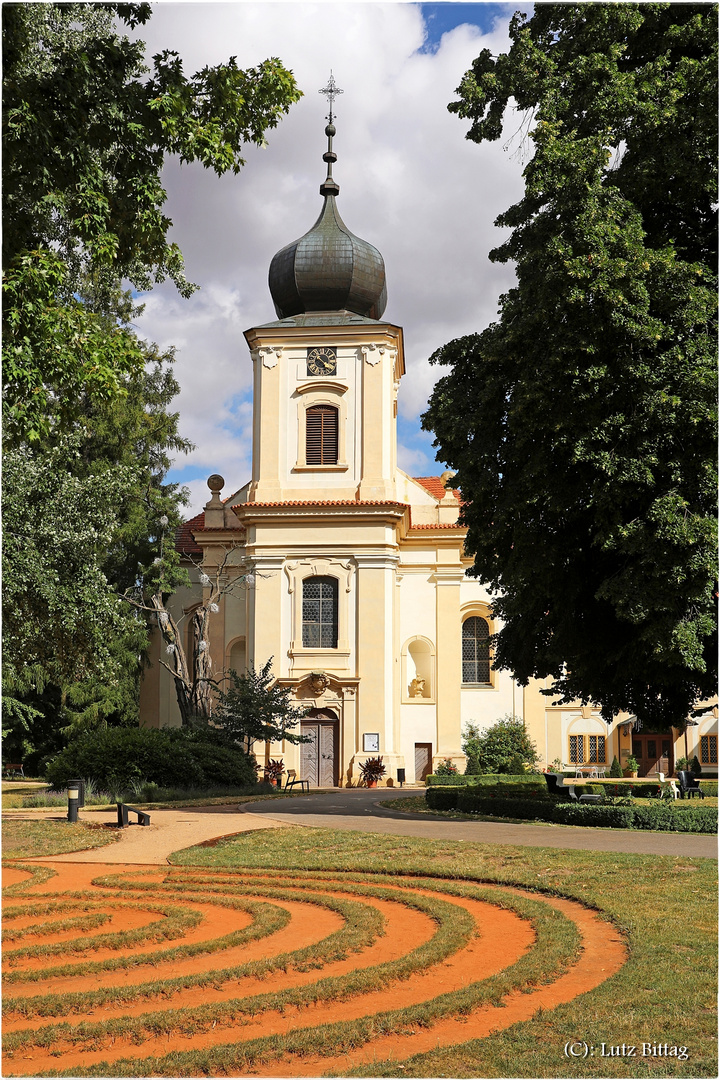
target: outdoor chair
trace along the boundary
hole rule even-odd
[[[674,780],[671,779],[669,782],[669,786],[672,796],[674,800],[680,798],[680,792]]]
[[[564,786],[563,781],[564,777],[562,773],[544,772],[543,775],[547,785],[549,794],[563,796],[567,796],[569,789]]]
[[[124,828],[130,826],[129,813],[137,814],[137,824],[144,826],[150,826],[150,814],[145,811],[140,810],[127,804],[118,802],[117,805],[117,823],[119,828]]]
[[[588,804],[589,803],[598,803],[602,802],[603,796],[599,794],[583,794],[579,796],[577,794],[574,785],[567,788],[570,801]]]
[[[301,790],[307,790],[309,793],[309,780],[297,779],[297,771],[292,769],[287,771],[286,780],[284,791],[295,786],[301,786]]]
[[[699,796],[704,800],[704,793],[700,787],[697,779],[691,771],[681,770],[678,773],[678,779],[680,787],[681,798]]]

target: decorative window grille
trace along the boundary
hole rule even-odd
[[[316,405],[307,409],[306,416],[306,465],[330,465],[338,463],[338,409],[329,405]]]
[[[569,760],[571,764],[582,764],[584,760],[584,736],[580,735],[571,735],[569,738]]]
[[[717,736],[713,735],[701,736],[701,764],[717,764],[718,760],[717,751]]]
[[[464,621],[462,628],[462,683],[475,683],[490,684],[490,671],[489,626],[486,620],[479,617],[470,617]]]
[[[338,630],[338,583],[336,578],[328,577],[311,577],[303,580],[302,621],[302,639],[304,648],[337,648]]]
[[[588,762],[594,764],[602,764],[606,763],[606,741],[605,736],[600,736],[590,735],[588,738],[589,745]]]

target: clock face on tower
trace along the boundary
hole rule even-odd
[[[335,347],[320,347],[307,350],[307,375],[332,375],[336,374],[336,369],[337,359]]]

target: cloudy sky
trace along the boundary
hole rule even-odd
[[[188,277],[202,287],[187,301],[168,283],[150,292],[138,330],[162,347],[176,346],[181,433],[196,443],[196,451],[178,461],[170,477],[189,486],[193,514],[207,501],[206,476],[219,471],[226,479],[226,495],[249,478],[251,451],[251,362],[242,331],[276,318],[266,281],[273,253],[311,228],[323,205],[318,189],[324,177],[326,99],[319,94],[331,71],[344,94],[336,100],[335,177],[340,184],[339,209],[348,228],[380,249],[385,259],[389,297],[385,318],[404,327],[407,371],[399,395],[399,462],[412,476],[440,473],[430,435],[420,431],[419,417],[440,371],[427,363],[432,352],[452,338],[484,328],[496,316],[498,296],[513,282],[512,268],[490,264],[486,255],[503,237],[492,221],[522,193],[523,147],[514,133],[519,119],[511,114],[503,141],[479,146],[464,139],[469,124],[446,111],[462,76],[483,47],[497,53],[508,48],[507,27],[514,10],[532,11],[529,5],[484,3],[202,2],[162,2],[155,5],[152,20],[138,31],[150,55],[165,48],[178,51],[187,74],[235,56],[243,68],[275,55],[291,68],[305,96],[267,137],[267,149],[248,148],[242,173],[221,178],[198,167],[169,162],[164,175],[173,238],[184,252]]]

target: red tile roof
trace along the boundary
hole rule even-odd
[[[199,529],[204,528],[204,511],[183,524],[177,531],[175,541],[177,550],[184,554],[201,555],[202,551],[193,536],[193,531]]]
[[[369,500],[365,501],[349,500],[309,500],[305,501],[269,502],[264,503],[238,504],[256,507],[313,506],[381,506],[385,505],[404,506],[408,504],[387,500]],[[176,547],[182,554],[201,555],[202,550],[193,536],[193,531],[204,530],[204,510],[180,527],[176,534]],[[434,498],[441,500],[447,492],[440,476],[414,477],[415,481],[423,486]],[[412,530],[452,529],[459,528],[458,524],[445,523],[441,524],[411,524]],[[454,489],[453,493],[457,500],[461,500],[460,490]]]
[[[213,529],[205,527],[205,519],[204,510],[183,524],[177,531],[175,541],[177,550],[184,554],[195,555],[202,555],[202,549],[194,538],[194,533],[200,531],[207,532],[226,531],[225,527]],[[240,531],[245,531],[238,520],[232,528],[236,528]]]
[[[442,479],[438,476],[430,477],[414,477],[413,479],[422,486],[434,497],[439,500],[443,499],[447,490],[444,486]],[[461,501],[461,495],[459,490],[453,488],[453,493],[457,500]]]
[[[410,524],[411,531],[422,530],[453,529],[461,529],[466,532],[466,527],[457,522],[452,523],[430,523]]]
[[[308,500],[304,501],[293,501],[259,502],[242,504],[249,507],[264,507],[307,506],[384,506],[389,505],[401,507],[405,507],[409,504],[402,502],[398,502],[394,500],[366,500],[362,501],[354,500]]]

